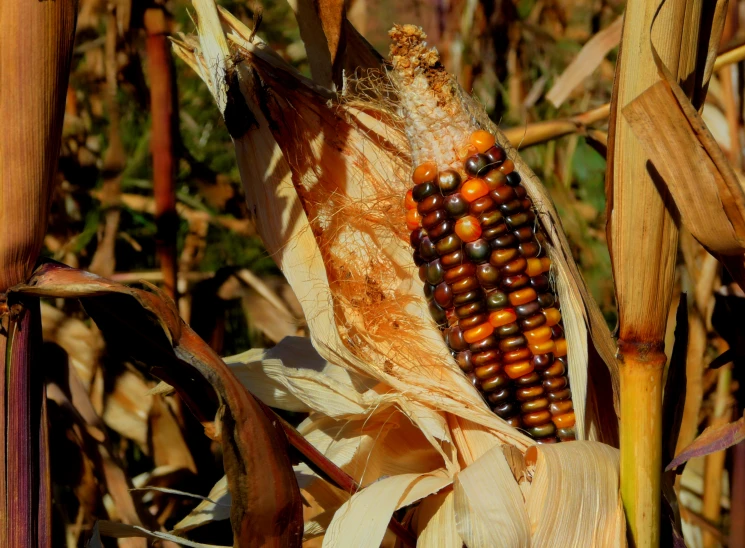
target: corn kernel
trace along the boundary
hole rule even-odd
[[[471,135],[469,140],[471,145],[473,145],[479,153],[484,153],[494,145],[496,141],[494,136],[487,132],[482,130],[478,130]]]
[[[406,222],[408,230],[414,230],[420,226],[421,220],[421,216],[417,210],[418,209],[408,209],[406,215]]]
[[[534,371],[534,367],[530,361],[526,360],[526,361],[517,362],[510,364],[504,366],[504,371],[510,378],[515,379],[531,373]]]
[[[554,353],[555,357],[561,357],[567,355],[567,344],[566,339],[563,338],[555,341],[555,351]]]
[[[543,310],[543,313],[546,319],[546,325],[550,327],[557,325],[561,319],[561,314],[559,310],[555,308],[548,308]]]
[[[536,300],[537,296],[536,291],[532,288],[525,288],[513,292],[508,295],[510,302],[513,306],[517,306],[525,304]]]
[[[415,169],[412,177],[415,184],[420,184],[422,183],[434,181],[438,171],[435,162],[426,162],[421,164]]]
[[[547,257],[543,257],[539,260],[541,261],[542,271],[547,273],[550,269],[551,265],[551,260]]]
[[[405,196],[405,207],[408,211],[409,210],[417,208],[417,203],[413,198],[413,190],[409,189],[411,190],[408,190]]]
[[[535,329],[528,331],[523,333],[526,338],[530,344],[537,344],[542,343],[551,339],[551,328],[544,325]]]
[[[465,341],[470,344],[481,340],[489,336],[494,332],[494,328],[489,322],[485,322],[485,323],[470,329],[464,332],[463,336]]]
[[[522,417],[523,421],[526,426],[536,426],[544,424],[551,420],[551,415],[549,411],[544,409],[542,410],[524,414]]]
[[[457,153],[458,159],[462,161],[473,155],[478,153],[476,147],[470,144],[469,144],[459,149]]]
[[[506,175],[510,174],[514,169],[514,164],[512,160],[508,159],[507,159],[498,167],[499,171]]]
[[[527,261],[527,266],[525,272],[529,277],[533,277],[539,275],[543,272],[541,261],[539,258],[528,258]]]
[[[542,342],[533,344],[529,344],[529,348],[532,353],[536,356],[555,352],[555,342],[549,339],[549,340]]]
[[[551,419],[558,428],[569,428],[575,426],[575,413],[573,411],[560,415],[556,415]]]
[[[458,237],[465,242],[472,242],[480,238],[482,231],[482,229],[478,221],[475,217],[469,215],[461,218],[456,221],[455,228],[455,232]]]
[[[489,188],[484,180],[479,178],[475,178],[469,180],[463,184],[460,192],[464,199],[470,203],[488,194]]]
[[[490,314],[489,319],[489,323],[494,327],[500,327],[516,321],[517,317],[514,309],[510,308],[506,308],[504,309],[495,311]]]

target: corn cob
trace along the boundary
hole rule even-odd
[[[410,240],[432,317],[443,330],[444,337],[460,367],[483,394],[495,413],[517,428],[522,428],[538,441],[545,443],[574,439],[574,415],[567,375],[567,349],[558,302],[549,282],[550,259],[544,256],[543,236],[535,228],[536,224],[531,201],[522,185],[520,176],[502,148],[495,145],[495,137],[484,131],[475,131],[459,154],[462,159],[461,169],[439,169],[434,162],[422,162],[413,172],[414,185],[405,196],[407,226],[411,231]]]

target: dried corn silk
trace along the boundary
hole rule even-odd
[[[436,50],[427,48],[421,28],[397,25],[391,32],[392,77],[398,88],[414,164],[411,187],[403,200],[413,253],[433,320],[443,329],[443,335],[458,365],[485,397],[493,411],[515,428],[522,428],[541,443],[575,439],[575,418],[567,376],[567,346],[557,300],[549,280],[550,260],[546,255],[546,242],[533,213],[533,207],[514,164],[492,134],[479,128],[461,103],[458,86],[441,65]]]

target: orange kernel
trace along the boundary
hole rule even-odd
[[[547,273],[550,269],[551,265],[551,260],[547,257],[543,257],[539,260],[541,261],[542,271]]]
[[[514,322],[518,319],[514,310],[510,308],[506,308],[504,309],[495,311],[490,314],[489,319],[490,324],[494,327],[500,327]]]
[[[418,209],[408,209],[406,215],[406,222],[408,230],[414,230],[420,226],[421,216],[417,210]]]
[[[504,371],[511,379],[515,379],[531,373],[533,372],[534,368],[531,360],[524,360],[526,361],[517,362],[510,364],[504,366]]]
[[[515,306],[523,305],[536,300],[537,296],[536,291],[532,288],[525,288],[513,292],[508,295],[509,300],[512,305]]]
[[[555,357],[561,357],[567,355],[567,344],[566,339],[561,339],[555,340],[555,351],[554,353]]]
[[[527,259],[527,266],[525,272],[529,277],[533,277],[538,275],[543,272],[542,264],[541,263],[541,259],[533,257]]]
[[[570,412],[552,417],[552,419],[557,428],[572,428],[575,424],[575,415],[574,410]]]
[[[529,344],[537,344],[542,343],[551,339],[551,328],[545,325],[529,331],[524,332],[523,334],[527,339]]]
[[[489,192],[489,188],[484,180],[479,178],[475,178],[469,180],[462,185],[460,193],[467,202],[472,202],[488,194]]]
[[[488,132],[483,130],[479,130],[471,134],[469,141],[471,145],[473,145],[479,153],[484,153],[494,145],[496,141],[494,136]]]
[[[549,339],[549,340],[542,342],[534,344],[529,344],[528,346],[533,355],[539,355],[551,353],[555,352],[555,345],[554,341]]]
[[[561,314],[559,310],[555,308],[548,308],[544,310],[543,309],[543,313],[546,318],[546,325],[550,327],[556,325],[560,322],[561,318]]]
[[[466,330],[463,334],[464,340],[469,344],[471,344],[481,340],[489,336],[494,332],[494,328],[488,321],[482,324],[470,329]]]
[[[413,180],[415,184],[420,184],[426,182],[430,182],[434,180],[438,172],[436,164],[433,162],[426,162],[419,165],[414,171],[413,176]]]
[[[475,217],[468,215],[457,220],[455,226],[455,233],[463,242],[471,242],[477,240],[481,236],[482,230],[479,221]]]
[[[408,190],[405,196],[405,207],[408,211],[409,210],[417,208],[417,204],[415,200],[414,202],[413,196],[413,192],[410,188],[410,190]]]

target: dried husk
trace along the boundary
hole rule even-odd
[[[341,468],[367,487],[343,503],[328,526],[325,545],[379,545],[393,509],[418,500],[403,496],[409,488],[420,498],[434,495],[479,463],[463,480],[484,490],[475,498],[456,486],[453,503],[458,534],[472,546],[491,545],[494,525],[481,519],[497,515],[513,529],[504,533],[504,545],[525,546],[535,534],[547,534],[540,523],[532,529],[521,501],[523,492],[502,454],[502,445],[524,452],[533,442],[493,414],[453,362],[439,332],[429,318],[409,250],[402,205],[411,169],[410,148],[392,106],[348,96],[342,100],[297,74],[231,15],[205,0],[196,2],[199,38],[186,37],[175,43],[176,52],[200,74],[211,90],[233,136],[248,202],[266,246],[302,303],[314,346],[323,358],[347,371],[347,379],[366,378],[366,387],[343,391],[337,377],[305,369],[295,371],[266,364],[266,372],[253,369],[250,389],[270,405],[315,411],[299,430]],[[520,172],[549,239],[569,343],[570,372],[580,439],[616,440],[614,348],[602,316],[586,292],[561,231],[557,215],[540,183],[470,99],[460,96],[467,126],[451,126],[464,134],[480,124],[497,134]],[[382,441],[391,427],[407,433],[390,454]],[[595,509],[619,525],[623,520],[617,501],[610,508],[599,502]],[[608,478],[598,489],[617,495],[617,481]],[[374,83],[392,97],[397,91],[383,78]],[[417,470],[385,470],[402,459]],[[588,361],[600,374],[591,376],[588,396]],[[489,470],[489,477],[480,479],[479,466]],[[579,442],[558,449],[571,453]],[[372,486],[387,494],[371,496]],[[573,545],[572,535],[558,540]],[[388,458],[371,457],[371,450]]]

